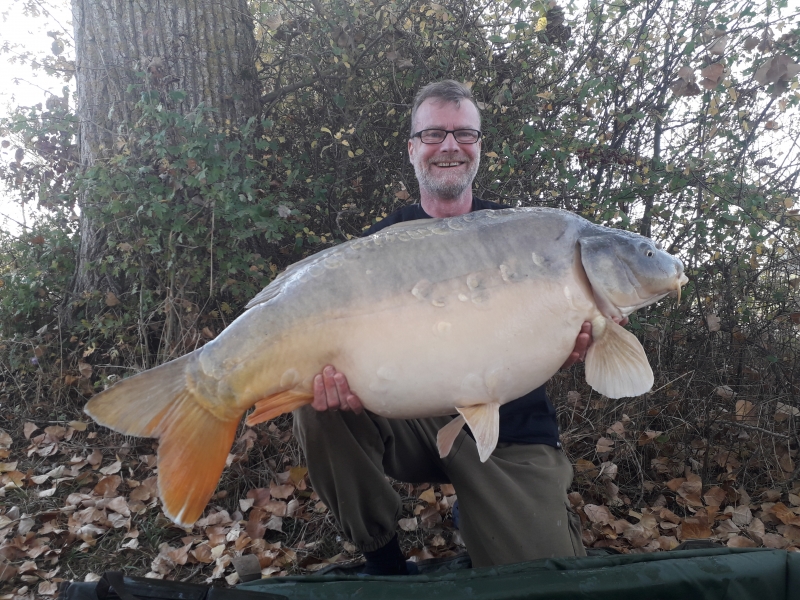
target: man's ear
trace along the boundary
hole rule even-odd
[[[414,150],[413,139],[409,139],[408,142],[408,152],[409,158],[413,160],[413,152]]]

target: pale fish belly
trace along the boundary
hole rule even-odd
[[[352,388],[370,411],[391,418],[410,418],[454,414],[454,408],[492,402],[506,403],[527,393],[546,382],[559,368],[572,350],[582,323],[597,314],[594,302],[587,297],[586,288],[570,276],[558,282],[536,279],[488,289],[478,301],[463,294],[431,301],[407,303],[390,311],[378,311],[346,320],[347,336],[342,338],[335,366],[347,375]]]

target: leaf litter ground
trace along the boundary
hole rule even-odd
[[[312,573],[329,565],[361,558],[355,546],[342,538],[327,507],[311,489],[304,460],[292,436],[290,415],[252,429],[243,426],[231,451],[222,481],[203,517],[190,530],[177,527],[162,514],[157,496],[156,440],[125,438],[87,421],[76,402],[61,419],[41,418],[50,412],[42,404],[6,410],[0,438],[0,583],[2,600],[55,596],[60,580],[95,581],[106,570],[117,568],[133,575],[230,586],[240,582],[234,564],[236,557],[254,555],[264,577]],[[773,444],[771,457],[751,437],[759,434],[751,406],[733,403],[729,421],[719,424],[725,436],[698,437],[685,427],[666,432],[650,428],[653,424],[669,422],[670,396],[646,409],[641,398],[626,405],[572,389],[579,377],[560,373],[553,384],[565,451],[575,466],[575,481],[568,498],[582,520],[584,545],[627,553],[669,551],[688,539],[706,539],[731,547],[768,547],[797,551],[800,544],[800,484],[795,479],[794,460],[797,448],[785,443]],[[453,556],[466,550],[451,518],[457,491],[450,485],[394,483],[403,500],[403,514],[397,523],[402,546],[411,561]],[[787,424],[795,415],[779,409],[774,419]],[[724,389],[712,395],[719,401],[735,401]]]

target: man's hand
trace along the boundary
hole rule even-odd
[[[578,362],[581,362],[585,360],[585,356],[592,341],[592,326],[591,322],[587,321],[582,324],[581,329],[577,337],[573,351],[562,366],[561,369],[566,369]]]
[[[592,325],[590,321],[584,322],[576,339],[575,346],[572,352],[560,369],[566,369],[578,362],[584,362],[586,354],[592,342]],[[628,324],[629,320],[627,317],[622,318],[614,317],[613,320],[623,327]]]
[[[317,411],[334,410],[352,411],[356,414],[360,414],[364,410],[359,398],[350,389],[347,379],[343,373],[337,372],[333,366],[327,365],[322,372],[314,377],[313,383],[314,399],[311,406]]]

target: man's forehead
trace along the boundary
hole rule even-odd
[[[469,124],[479,125],[480,121],[480,115],[473,103],[466,99],[458,103],[440,98],[427,98],[418,108],[415,116],[417,124],[421,124],[425,121],[438,121],[444,119],[458,119]],[[427,125],[438,125],[442,123],[424,123]]]

